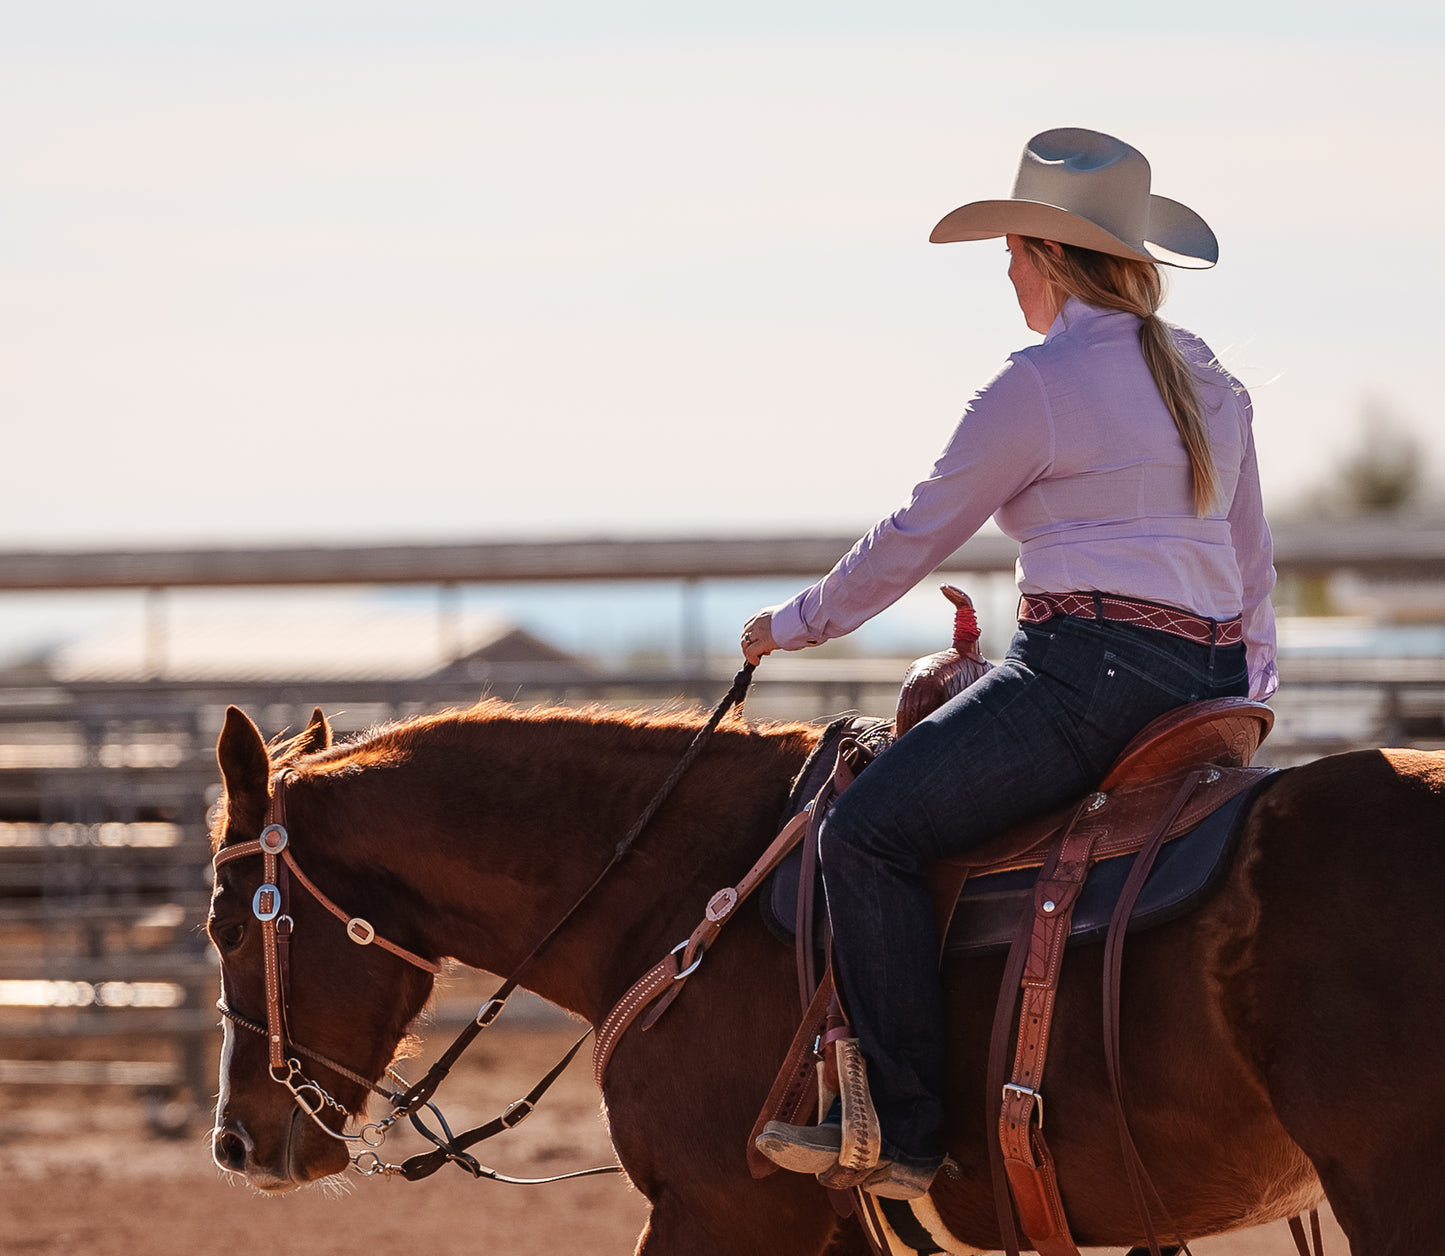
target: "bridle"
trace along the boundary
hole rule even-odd
[[[593,1032],[590,1027],[532,1090],[488,1123],[456,1135],[430,1097],[480,1031],[497,1019],[526,969],[569,922],[628,851],[694,761],[727,711],[744,699],[755,665],[748,663],[739,670],[729,690],[591,884],[533,948],[420,1080],[410,1085],[388,1065],[385,1073],[402,1088],[394,1091],[292,1039],[286,1015],[294,920],[288,912],[292,879],[344,925],[347,937],[358,946],[376,945],[434,977],[441,966],[379,935],[369,921],[344,911],[301,870],[292,850],[286,822],[285,793],[291,769],[282,768],[274,778],[263,827],[256,839],[222,847],[213,858],[214,873],[238,859],[261,856],[263,881],[253,895],[251,911],[262,930],[266,1012],[265,1025],[236,1013],[223,997],[216,1006],[231,1025],[266,1037],[270,1079],[287,1089],[296,1105],[328,1136],[362,1148],[351,1156],[351,1167],[364,1176],[389,1175],[416,1181],[452,1161],[473,1175],[515,1184],[538,1184],[621,1171],[616,1163],[545,1178],[515,1179],[482,1165],[465,1149],[522,1122]],[[348,1109],[303,1070],[302,1058],[311,1060],[387,1099],[391,1113],[351,1135],[330,1127],[321,1115],[330,1106],[345,1120]],[[391,1128],[404,1117],[438,1149],[412,1157],[399,1165],[384,1164],[377,1152]],[[421,1117],[421,1109],[429,1109],[441,1129],[430,1128]]]
[[[290,769],[284,769],[275,777],[264,823],[258,839],[221,848],[212,860],[215,873],[234,860],[260,855],[263,860],[263,881],[252,897],[251,911],[262,930],[266,1017],[264,1026],[239,1014],[222,998],[217,1005],[223,1016],[234,1025],[267,1038],[268,1070],[272,1080],[286,1087],[296,1103],[328,1136],[377,1148],[391,1124],[408,1112],[397,1110],[398,1094],[328,1057],[295,1041],[289,1032],[286,1011],[289,988],[289,956],[295,921],[288,911],[292,878],[326,909],[344,923],[347,937],[358,945],[376,945],[435,977],[442,967],[380,936],[366,919],[348,915],[301,870],[291,850],[286,820],[285,791]],[[346,1108],[304,1072],[299,1057],[308,1058],[382,1096],[394,1105],[392,1115],[382,1122],[367,1125],[355,1136],[334,1130],[320,1118],[326,1106],[344,1114]],[[388,1068],[388,1074],[405,1087],[405,1082]]]

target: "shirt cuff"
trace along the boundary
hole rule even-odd
[[[1263,667],[1250,669],[1250,698],[1256,701],[1264,701],[1277,691],[1279,680],[1276,662],[1271,658]]]
[[[802,649],[817,642],[809,639],[809,630],[803,620],[800,605],[802,594],[790,601],[771,609],[771,631],[774,640],[781,649],[790,651]]]

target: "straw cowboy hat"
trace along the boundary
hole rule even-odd
[[[1082,128],[1057,128],[1034,136],[1024,148],[1011,199],[971,202],[949,213],[934,228],[929,240],[938,243],[985,239],[1014,234],[1062,242],[1118,256],[1188,268],[1208,268],[1218,261],[1218,242],[1206,222],[1183,204],[1150,193],[1150,165],[1140,151],[1110,135]]]

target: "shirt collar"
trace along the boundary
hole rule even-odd
[[[1071,296],[1065,302],[1045,336],[1045,343],[1074,326],[1088,319],[1107,316],[1117,312],[1103,309],[1089,305],[1077,298]]]

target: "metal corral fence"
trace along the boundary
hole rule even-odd
[[[471,704],[480,687],[470,679],[450,682],[366,682],[232,686],[173,684],[56,687],[0,694],[0,1084],[79,1083],[130,1086],[147,1100],[157,1130],[179,1130],[210,1101],[216,1028],[217,973],[203,936],[209,860],[206,815],[218,792],[213,746],[228,702],[246,709],[268,735],[304,726],[314,705],[323,706],[343,733],[416,713]],[[1445,745],[1445,660],[1299,660],[1278,706],[1279,724],[1260,757],[1278,765],[1353,746],[1388,744]],[[819,719],[848,710],[889,714],[905,664],[897,659],[818,663],[782,658],[765,663],[748,704],[749,719]],[[518,702],[672,707],[715,702],[732,673],[723,665],[702,675],[624,675],[580,681],[571,673],[501,668],[485,687],[517,696]],[[113,1050],[74,1050],[81,1039],[114,1042]]]
[[[643,707],[713,706],[733,675],[736,659],[697,659],[687,669],[603,674],[570,663],[476,664],[448,678],[276,683],[26,683],[18,676],[0,694],[0,1085],[75,1083],[132,1086],[149,1101],[157,1130],[181,1130],[209,1101],[214,1084],[216,969],[201,932],[208,895],[207,812],[218,790],[213,747],[228,703],[245,708],[267,735],[301,728],[319,704],[342,733],[427,711],[470,705],[483,692],[529,705],[601,703]],[[19,590],[295,583],[462,583],[492,580],[647,578],[683,580],[822,571],[841,548],[837,537],[717,543],[612,543],[87,555],[0,555],[0,589]],[[1275,729],[1260,760],[1284,766],[1353,746],[1408,745],[1445,748],[1445,659],[1287,658]],[[848,710],[890,715],[907,661],[773,656],[761,668],[748,703],[748,718],[821,720]],[[1397,567],[1433,580],[1445,573],[1445,532],[1408,537],[1351,532],[1322,537],[1313,530],[1292,539],[1294,570],[1308,573],[1393,556]],[[991,572],[1012,559],[994,539],[977,539],[958,554],[958,568]]]

